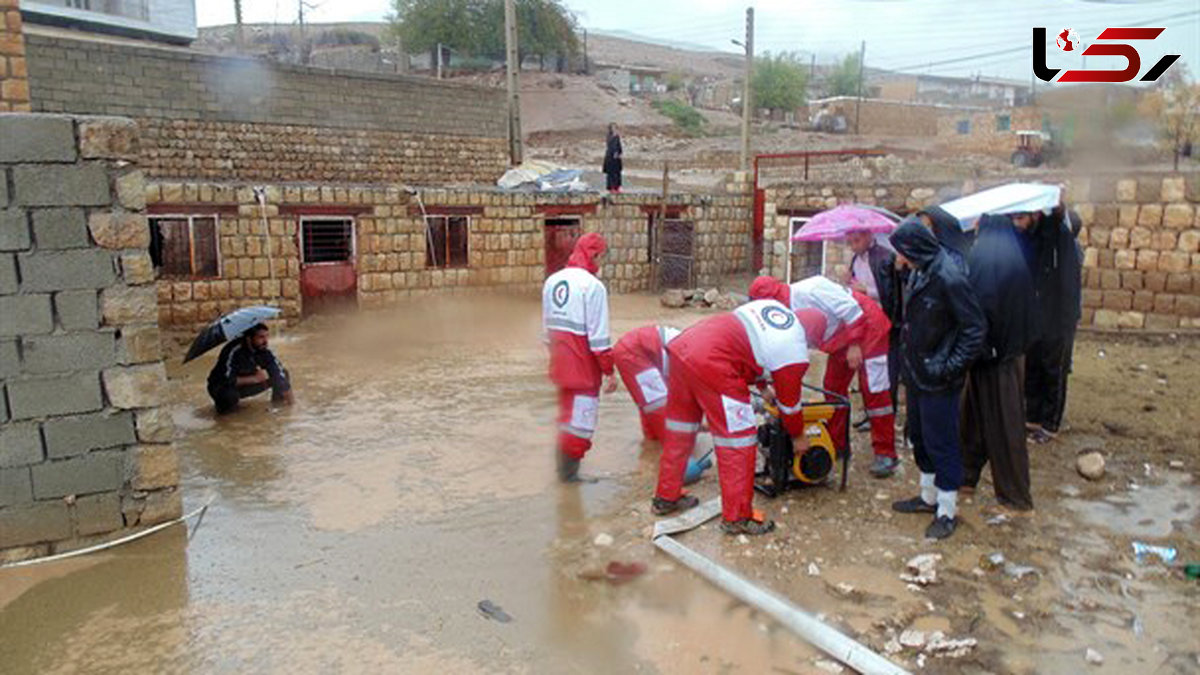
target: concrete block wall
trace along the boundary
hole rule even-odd
[[[1018,146],[1018,138],[1016,132],[1021,130],[1038,131],[1042,129],[1043,110],[1037,107],[1022,107],[978,112],[946,112],[937,118],[937,135],[940,143],[954,150],[989,154],[1008,159]],[[1008,116],[1011,121],[1006,131],[999,128],[997,121],[999,116]],[[962,121],[969,122],[969,134],[958,133],[958,124]]]
[[[27,34],[25,43],[33,110],[135,117],[142,129],[140,162],[148,176],[194,180],[289,182],[293,181],[438,184],[461,183],[493,183],[507,167],[505,98],[502,90],[419,78],[283,65],[252,59],[201,54],[183,49],[76,40],[44,34]]]
[[[148,230],[139,199],[130,199],[130,186],[140,198],[142,176],[130,163],[129,146],[137,128],[131,120],[23,114],[0,114],[0,560],[24,559],[89,545],[114,532],[176,518],[181,510],[177,467],[169,418],[160,407],[166,383],[157,323],[157,304],[152,281],[136,271],[147,265]]]
[[[31,109],[22,21],[18,8],[18,0],[0,0],[0,112],[27,112]]]

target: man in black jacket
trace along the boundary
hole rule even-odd
[[[990,462],[996,498],[1003,507],[1019,511],[1032,510],[1028,453],[1026,444],[1023,377],[1024,355],[1035,334],[1037,320],[1033,280],[1019,240],[1022,235],[1008,216],[988,215],[979,220],[976,240],[968,256],[969,279],[986,318],[987,330],[982,354],[969,370],[963,411],[961,436],[965,469],[964,488],[974,489],[979,482],[983,468]]]
[[[258,324],[224,347],[208,377],[207,390],[215,405],[218,414],[226,414],[236,409],[241,399],[258,395],[271,388],[273,403],[290,405],[294,400],[288,375],[269,348],[269,328],[263,324]]]
[[[1028,429],[1034,442],[1043,443],[1052,440],[1060,428],[1066,401],[1067,384],[1076,328],[1081,316],[1082,256],[1076,241],[1080,220],[1078,214],[1071,212],[1066,219],[1061,216],[1061,209],[1047,217],[1030,216],[1034,220],[1029,235],[1033,252],[1033,270],[1039,316],[1038,325],[1041,329],[1028,352],[1025,377],[1026,417]]]
[[[950,536],[956,528],[957,491],[963,479],[963,466],[958,434],[959,401],[967,369],[980,352],[985,329],[984,316],[961,265],[954,261],[932,232],[919,222],[903,222],[890,238],[900,263],[913,268],[903,292],[904,322],[901,332],[902,371],[908,393],[908,428],[916,460],[921,472],[919,496],[893,504],[893,510],[904,513],[930,513],[936,516],[925,532],[927,538],[941,539]]]

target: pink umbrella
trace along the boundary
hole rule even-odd
[[[847,233],[857,231],[876,233],[889,233],[895,229],[897,221],[889,217],[884,210],[858,205],[842,205],[833,209],[819,213],[802,226],[793,236],[791,240],[808,242],[844,239]]]

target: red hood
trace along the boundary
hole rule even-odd
[[[791,294],[789,286],[776,278],[768,276],[759,276],[751,283],[748,294],[751,300],[758,300],[769,299],[778,301],[786,307],[791,308],[790,298]]]
[[[568,260],[567,266],[582,268],[594,275],[599,272],[599,267],[596,262],[596,258],[605,253],[607,245],[603,236],[597,233],[588,233],[581,236],[576,242],[572,253]]]

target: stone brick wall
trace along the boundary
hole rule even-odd
[[[1084,254],[1084,284],[1082,325],[1106,329],[1187,330],[1200,328],[1200,175],[1159,174],[1076,176],[1048,173],[1040,176],[1022,176],[1022,180],[1039,180],[1066,184],[1066,201],[1078,211],[1084,224],[1078,240]],[[786,264],[786,234],[790,218],[796,213],[818,211],[848,202],[880,205],[902,215],[935,203],[1007,182],[1001,179],[945,184],[901,183],[779,186],[767,190],[764,235],[764,268],[771,274],[783,278]],[[826,243],[825,274],[838,280],[844,275],[851,256],[844,244]]]
[[[25,35],[33,110],[38,111],[127,116],[136,119],[142,128],[140,163],[149,176],[192,180],[313,181],[432,184],[493,183],[507,167],[505,98],[502,90],[402,76],[339,71],[286,65],[251,59],[201,54],[181,49],[68,39],[40,34]]]
[[[22,21],[18,8],[18,0],[0,0],[0,112],[28,112],[30,108],[30,100],[24,42],[22,32]]]
[[[115,531],[164,521],[179,515],[178,469],[169,414],[159,407],[166,382],[161,352],[152,271],[146,249],[149,233],[140,210],[143,177],[130,164],[137,127],[129,120],[21,114],[0,115],[0,560],[29,558],[88,545]]]
[[[1042,129],[1043,110],[1037,107],[1022,107],[978,112],[963,111],[959,112],[947,111],[937,118],[937,136],[942,143],[954,150],[983,153],[1008,158],[1018,146],[1018,139],[1015,132],[1021,130],[1038,131]],[[997,118],[1007,116],[1010,122],[1008,129],[1002,129]],[[964,121],[968,123],[968,134],[958,133],[958,124]]]
[[[159,320],[163,326],[193,327],[250,302],[281,305],[286,318],[298,318],[303,310],[300,283],[301,264],[298,231],[303,213],[353,216],[356,230],[355,258],[359,305],[374,309],[413,295],[500,290],[519,293],[537,292],[545,276],[545,219],[559,213],[580,213],[581,230],[603,232],[611,246],[603,274],[612,292],[634,292],[652,289],[648,211],[661,203],[654,195],[547,195],[464,189],[429,189],[411,193],[397,186],[328,185],[272,185],[266,187],[266,225],[250,186],[213,183],[149,182],[144,191],[149,210],[178,215],[218,214],[219,278],[158,280]],[[681,195],[670,198],[669,208],[695,224],[695,284],[716,285],[725,274],[748,271],[750,256],[750,199],[740,195]],[[460,214],[470,218],[467,268],[426,268],[426,232],[421,207],[429,215]]]

